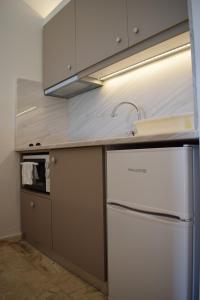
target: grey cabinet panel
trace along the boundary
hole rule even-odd
[[[43,74],[44,88],[49,87],[64,80],[68,77],[72,76],[76,71],[75,56],[75,4],[74,0],[73,0],[67,5],[45,25],[43,31]]]
[[[25,236],[26,240],[38,247],[46,249],[50,249],[52,245],[51,232],[51,202],[49,198],[38,195],[34,193],[23,191],[25,192],[21,192],[21,216],[22,232]]]
[[[76,43],[77,65],[77,70],[82,70],[114,54],[119,52],[128,47],[127,25],[127,21],[126,0],[80,0],[76,0]]]
[[[188,19],[187,4],[187,0],[127,0],[128,22],[129,47],[156,34],[163,31],[184,21]]]
[[[53,250],[67,260],[83,270],[101,280],[105,280],[105,256],[104,214],[103,185],[102,152],[101,147],[91,147],[89,148],[83,148],[56,150],[51,152],[51,156],[54,156],[56,163],[52,164],[51,174],[52,220],[53,246]]]

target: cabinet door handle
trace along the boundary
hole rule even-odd
[[[119,43],[120,43],[122,39],[120,38],[122,37],[116,37],[116,42]]]
[[[35,207],[35,204],[32,200],[30,203],[30,207],[33,208]]]
[[[68,70],[70,71],[72,68],[73,67],[69,64],[67,67]]]
[[[51,158],[51,163],[54,164],[56,163],[56,159],[53,155]]]
[[[133,30],[133,31],[136,35],[139,31],[139,28],[138,27],[134,27]]]

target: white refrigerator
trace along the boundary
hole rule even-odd
[[[109,300],[199,300],[198,294],[199,276],[199,258],[200,254],[199,247],[199,195],[197,182],[199,170],[198,147],[194,146],[120,150],[107,151],[107,212],[108,246],[108,288]]]

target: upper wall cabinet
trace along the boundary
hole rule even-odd
[[[82,70],[123,50],[128,47],[127,24],[127,19],[126,0],[76,0],[76,43],[77,65],[77,70]]]
[[[57,95],[64,97],[75,95],[89,89],[88,86],[83,89],[84,81],[76,82],[83,76],[90,76],[91,69],[88,68],[100,62],[104,61],[101,66],[93,67],[92,73],[114,62],[107,59],[115,55],[115,62],[121,59],[120,52],[132,47],[133,51],[135,45],[145,40],[163,32],[162,39],[169,38],[170,34],[170,29],[177,29],[180,34],[186,30],[186,26],[182,26],[188,18],[187,7],[187,0],[72,0],[44,26],[43,39],[43,49],[44,53],[43,60],[44,89],[52,87],[76,74],[84,70],[79,77],[75,77],[67,82],[67,90],[64,85],[56,86],[56,92],[48,91],[49,95]],[[130,55],[130,51],[123,54]],[[143,46],[139,47],[142,51]]]
[[[187,6],[187,0],[127,0],[128,22],[129,47],[152,36],[184,21],[188,19]]]
[[[76,73],[75,56],[75,1],[73,0],[67,5],[56,15],[44,26],[43,37],[43,72],[44,88],[47,88],[51,86],[60,82]]]

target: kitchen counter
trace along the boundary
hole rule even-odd
[[[142,135],[125,137],[118,137],[103,139],[80,140],[70,141],[63,143],[45,145],[41,146],[25,147],[17,147],[16,150],[17,152],[36,151],[40,151],[63,148],[85,147],[89,146],[106,145],[110,145],[131,144],[135,144],[153,142],[159,142],[191,140],[197,140],[199,136],[198,135],[198,131],[196,130],[191,130],[193,131],[178,132],[174,133],[160,134],[154,134],[146,136]]]

